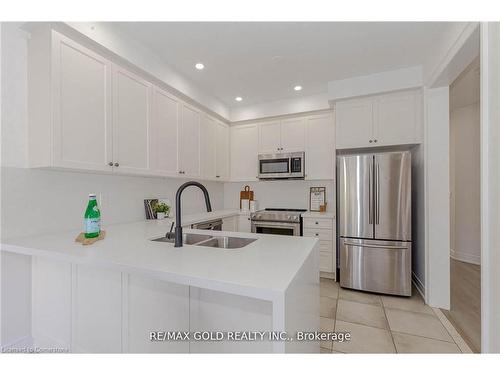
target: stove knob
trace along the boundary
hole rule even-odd
[[[289,215],[288,214],[287,219],[291,220],[289,219],[291,219],[293,218]]]
[[[297,220],[299,218],[297,216],[293,216],[292,218],[293,220]]]

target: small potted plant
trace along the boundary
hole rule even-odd
[[[163,219],[166,217],[168,217],[170,210],[170,206],[167,204],[162,202],[158,202],[154,205],[153,209],[156,215],[157,219]]]

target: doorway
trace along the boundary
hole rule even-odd
[[[450,310],[442,310],[447,317],[464,338],[474,352],[481,352],[481,239],[480,160],[480,62],[478,56],[455,80],[450,86],[450,150],[450,284]]]

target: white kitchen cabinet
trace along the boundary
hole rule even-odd
[[[173,96],[157,87],[153,87],[152,112],[152,123],[150,135],[150,153],[151,173],[157,175],[174,176],[178,174],[178,152],[177,141],[179,121],[179,101]]]
[[[336,230],[335,219],[332,217],[327,217],[319,213],[305,213],[303,221],[303,236],[318,238],[320,246],[320,268],[321,276],[324,277],[335,279],[336,267]]]
[[[420,101],[421,97],[417,91],[391,94],[380,96],[376,98],[376,104],[374,107],[374,133],[377,144],[382,146],[418,143],[420,135],[421,109]]]
[[[151,89],[152,85],[138,76],[119,66],[114,65],[113,70],[113,161],[116,172],[136,173],[140,174],[145,173],[149,173],[149,165],[150,145],[149,138],[151,103]]]
[[[217,124],[214,118],[202,114],[200,128],[200,161],[201,177],[208,179],[215,179],[216,173],[216,157],[217,135]]]
[[[242,232],[251,233],[251,222],[250,213],[246,213],[244,214],[240,214],[238,217],[238,232]]]
[[[118,271],[86,265],[75,265],[76,271],[73,276],[74,280],[72,309],[73,313],[72,322],[73,326],[72,347],[72,352],[101,353],[118,353],[122,351],[122,324],[121,319],[116,319],[122,315],[122,274]]]
[[[179,175],[182,177],[200,177],[200,112],[196,109],[183,103],[181,107],[181,123],[179,133],[179,141],[178,145],[179,149]]]
[[[229,128],[227,125],[217,121],[216,130],[216,179],[223,181],[227,181],[229,178],[229,168],[230,160],[229,156],[230,142],[230,135]]]
[[[336,118],[335,122],[336,130],[336,148],[368,147],[373,141],[374,137],[373,132],[373,99],[355,99],[336,103],[335,108],[335,112]]]
[[[127,334],[123,344],[123,352],[132,353],[189,353],[189,342],[181,340],[175,341],[168,340],[162,341],[151,341],[148,336],[149,332],[158,331],[189,331],[189,286],[171,283],[137,275],[123,273],[122,277],[126,280],[124,291],[124,310],[127,316],[123,323]]]
[[[388,146],[421,143],[422,114],[421,95],[419,91],[407,91],[374,96],[368,98],[347,100],[336,103],[336,149],[361,148],[380,146]]]
[[[290,118],[292,119],[281,120],[281,152],[301,152],[305,150],[305,138],[306,120],[303,118]]]
[[[335,152],[334,131],[334,119],[330,112],[325,114],[307,117],[306,122],[306,147],[305,160],[306,166],[305,171],[307,180],[320,180],[333,179],[335,174],[334,167]]]
[[[259,139],[259,153],[277,153],[281,151],[281,125],[280,121],[275,121],[271,122],[267,122],[259,123],[258,127]]]
[[[112,72],[111,63],[101,56],[56,32],[49,31],[42,33],[35,33],[29,41],[28,58],[28,68],[29,152],[30,167],[50,167],[102,171],[111,171],[112,167],[107,164],[112,161],[112,126],[111,81]]]
[[[253,181],[257,179],[258,169],[258,126],[255,124],[235,126],[230,128],[231,138],[230,136],[231,176],[231,181]]]
[[[305,131],[305,120],[302,118],[292,118],[285,120],[270,122],[259,123],[259,153],[299,152],[304,151],[305,141],[304,143]]]
[[[235,215],[235,216],[226,217],[222,219],[222,230],[224,231],[233,232],[237,232],[238,230],[238,216]]]

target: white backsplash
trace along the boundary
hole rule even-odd
[[[175,204],[175,194],[179,186],[187,180],[180,179],[136,177],[102,174],[82,173],[7,167],[1,167],[2,188],[1,193],[2,237],[25,236],[81,228],[89,193],[94,193],[102,197],[101,206],[103,225],[145,219],[143,198],[168,198],[171,202],[173,211]],[[182,195],[183,213],[187,214],[205,211],[205,204],[202,192],[196,188],[187,188]],[[202,181],[209,191],[213,210],[223,209],[223,183]]]
[[[310,187],[326,187],[326,193],[327,211],[335,211],[334,184],[333,180],[310,181],[304,180],[287,180],[279,181],[275,180],[273,181],[233,182],[224,184],[224,208],[239,208],[239,196],[245,185],[249,185],[254,192],[254,199],[258,201],[258,209],[262,209],[271,207],[278,208],[302,208],[309,209],[309,192]]]

